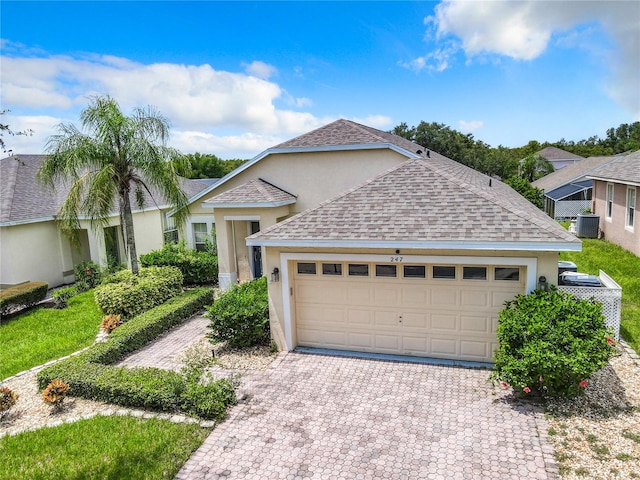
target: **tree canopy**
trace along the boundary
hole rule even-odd
[[[116,101],[108,96],[93,98],[80,115],[83,132],[71,123],[60,123],[57,128],[59,133],[48,138],[46,150],[49,155],[37,174],[42,182],[55,188],[59,181],[70,185],[69,193],[58,214],[58,222],[61,229],[76,239],[79,226],[79,217],[82,213],[90,218],[93,225],[105,226],[114,212],[119,212],[125,249],[128,255],[132,271],[137,274],[138,262],[135,244],[131,196],[141,210],[147,201],[145,193],[151,196],[153,191],[159,193],[164,201],[177,208],[176,221],[180,226],[187,216],[187,197],[181,187],[178,173],[188,168],[184,157],[176,150],[165,145],[169,135],[169,121],[152,107],[136,108],[131,116],[125,116]]]
[[[222,178],[233,170],[248,160],[237,159],[223,160],[212,154],[205,154],[195,153],[184,155],[190,166],[186,176],[193,179],[216,178]]]

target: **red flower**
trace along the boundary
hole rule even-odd
[[[608,336],[606,339],[608,344],[611,345],[613,345],[615,343],[613,339],[612,338]]]
[[[544,382],[544,380],[543,376],[540,376],[539,378],[539,382],[542,382],[540,383]]]
[[[87,268],[86,271],[87,274],[91,274],[91,269],[89,268]]]
[[[530,394],[531,390],[529,387],[525,387],[523,390],[524,392],[528,394],[529,392]]]
[[[508,383],[504,381],[503,381],[499,383],[501,384],[500,385],[504,388],[508,388]]]
[[[579,387],[584,388],[588,385],[588,381],[587,380],[583,380],[579,383]]]

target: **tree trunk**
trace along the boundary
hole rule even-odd
[[[121,216],[124,220],[122,227],[124,229],[124,233],[126,245],[128,251],[131,268],[134,275],[137,275],[139,270],[135,242],[133,221],[130,202],[128,192],[120,195],[121,209]]]

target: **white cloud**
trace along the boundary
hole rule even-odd
[[[434,32],[437,40],[451,48],[451,36],[460,39],[460,47],[469,58],[477,56],[495,54],[519,60],[532,60],[541,55],[548,47],[553,38],[562,36],[589,35],[590,29],[581,32],[575,28],[588,24],[598,24],[614,40],[617,50],[604,53],[612,76],[605,90],[613,100],[632,112],[635,117],[640,117],[640,26],[640,3],[635,1],[600,2],[596,1],[475,1],[445,0],[436,7],[434,16],[425,18],[429,30],[427,36]],[[440,58],[440,64],[445,68],[457,50],[439,48],[421,58],[425,67],[431,57]],[[416,58],[414,68],[420,67],[421,62]],[[585,41],[580,44],[585,49]]]
[[[209,65],[184,65],[164,63],[143,64],[117,57],[92,55],[79,58],[64,56],[34,57],[2,56],[3,70],[1,96],[2,104],[15,108],[50,108],[63,110],[78,109],[86,105],[88,96],[107,93],[116,99],[125,111],[135,106],[154,105],[171,120],[174,128],[185,130],[231,127],[255,131],[261,134],[296,134],[302,132],[301,125],[309,123],[310,114],[277,109],[274,103],[283,96],[283,91],[278,84],[253,76],[237,73],[216,70]],[[309,106],[311,99],[299,98],[292,102],[298,108]],[[291,117],[298,118],[299,122],[291,121]]]
[[[232,158],[242,158],[246,159],[254,157],[258,153],[285,140],[281,137],[268,135],[261,135],[250,133],[244,133],[236,135],[215,135],[210,133],[194,131],[174,131],[170,142],[172,146],[184,153],[212,153],[223,159]]]
[[[246,72],[250,75],[255,76],[262,79],[267,79],[278,74],[277,68],[264,62],[260,61],[254,61],[249,64],[243,64]]]
[[[64,119],[47,116],[19,116],[8,113],[2,116],[2,123],[7,124],[13,132],[26,132],[31,130],[31,134],[27,135],[3,136],[7,148],[12,150],[14,154],[20,153],[25,154],[42,154],[49,136],[56,133],[55,128]]]
[[[352,121],[375,128],[381,129],[390,128],[392,124],[392,118],[384,115],[371,115],[364,117],[355,117],[351,118]]]
[[[484,123],[483,121],[478,120],[474,120],[470,121],[460,120],[458,123],[459,127],[462,132],[468,132],[470,133],[478,129],[483,127]]]

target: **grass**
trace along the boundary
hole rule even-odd
[[[200,446],[211,430],[192,424],[178,424],[156,419],[143,420],[129,416],[117,417],[97,417],[59,426],[0,438],[0,478],[25,479],[29,480],[54,478],[81,479],[172,479],[195,449]]]
[[[0,325],[0,380],[19,372],[69,354],[91,344],[97,334],[102,314],[93,297],[93,289],[69,299],[67,308],[59,310],[41,307],[19,314]]]
[[[640,258],[618,246],[602,240],[588,239],[582,239],[582,252],[561,252],[560,259],[574,262],[578,267],[578,271],[597,275],[600,269],[604,271],[616,281],[623,288],[622,299],[621,326],[620,332],[622,336],[632,347],[636,352],[640,352]]]

